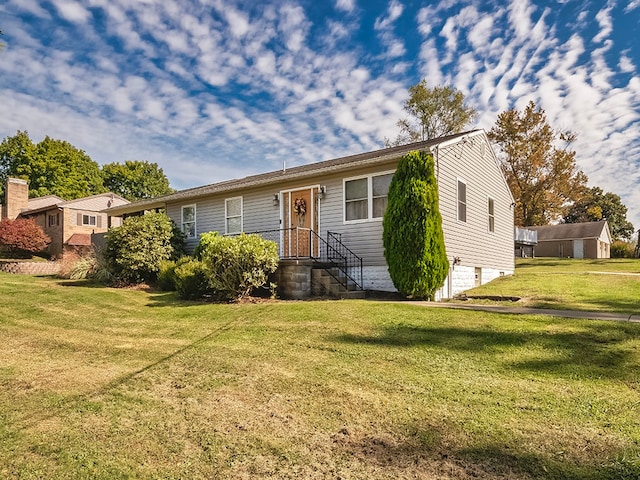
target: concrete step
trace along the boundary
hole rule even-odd
[[[366,292],[362,290],[356,290],[354,291],[344,291],[338,294],[338,298],[343,299],[365,299],[366,295]]]

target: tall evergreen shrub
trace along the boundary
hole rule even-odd
[[[399,292],[406,296],[419,299],[433,299],[437,290],[443,286],[449,270],[449,264],[445,247],[441,216],[439,210],[437,184],[434,172],[434,161],[432,156],[424,152],[414,151],[404,156],[400,161],[389,188],[388,197],[388,204],[383,220],[383,235],[384,253],[392,281]]]

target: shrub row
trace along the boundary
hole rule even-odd
[[[276,243],[264,239],[258,235],[242,235],[235,237],[220,236],[216,231],[202,234],[193,258],[185,257],[174,263],[167,262],[162,265],[159,276],[159,282],[162,288],[174,287],[181,299],[209,298],[216,301],[232,301],[247,296],[255,289],[267,284],[269,275],[276,270],[279,258]]]
[[[126,218],[121,227],[110,230],[107,235],[107,241],[100,260],[103,268],[85,259],[79,259],[69,271],[69,276],[91,272],[107,272],[114,284],[155,283],[164,290],[176,290],[181,299],[208,298],[217,301],[231,301],[248,295],[255,289],[265,285],[270,274],[276,270],[279,258],[276,242],[265,240],[258,235],[242,235],[235,237],[220,236],[216,231],[202,234],[193,257],[184,256],[184,236],[164,213],[153,213],[142,216]]]

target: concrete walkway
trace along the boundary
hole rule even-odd
[[[521,307],[516,307],[497,305],[489,305],[467,304],[440,302],[424,302],[418,301],[409,303],[428,307],[441,308],[480,311],[509,314],[546,315],[567,318],[598,320],[621,321],[635,323],[640,323],[640,314],[632,314],[603,312],[545,309],[541,308]]]

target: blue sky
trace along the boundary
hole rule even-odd
[[[26,129],[35,142],[47,135],[69,141],[100,163],[134,159],[158,162],[175,188],[181,189],[281,168],[284,161],[292,166],[380,148],[386,138],[394,138],[408,87],[425,77],[430,85],[450,84],[462,91],[479,114],[475,127],[491,129],[499,113],[510,108],[522,109],[531,99],[546,110],[551,126],[577,132],[577,163],[593,184],[620,195],[630,210],[629,219],[640,229],[640,1],[572,0],[451,0],[431,1],[399,0],[274,0],[5,0],[0,7],[0,27],[5,48],[0,52],[0,138]]]

